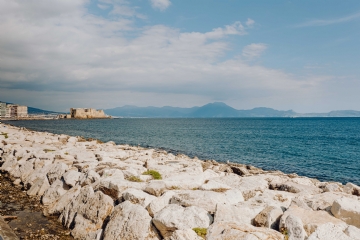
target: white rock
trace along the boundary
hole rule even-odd
[[[165,192],[167,189],[165,182],[156,180],[152,180],[154,181],[150,181],[148,185],[145,187],[145,191],[155,196],[161,196],[161,194]]]
[[[345,192],[352,195],[360,196],[360,187],[356,185],[351,183],[347,183],[344,188],[344,192]]]
[[[283,240],[284,238],[282,234],[274,230],[268,228],[256,227],[252,226],[249,224],[240,223],[226,222],[217,222],[208,227],[206,239],[209,240],[223,240],[227,239],[232,240],[232,239],[257,240],[264,239],[279,240]]]
[[[126,201],[115,207],[113,212],[110,217],[109,221],[104,232],[104,240],[108,240],[119,239],[126,240],[141,239],[143,240],[160,239],[155,229],[151,223],[151,218],[146,210],[142,207],[133,203]]]
[[[284,213],[280,220],[280,229],[284,227],[286,218],[290,215],[293,215],[299,218],[302,222],[305,230],[308,236],[313,232],[320,226],[326,223],[332,223],[336,225],[340,225],[345,226],[346,224],[342,221],[330,215],[328,212],[324,211],[319,211],[307,210],[299,207],[295,205],[291,205]]]
[[[82,174],[79,179],[80,185],[83,186],[89,185],[97,181],[101,178],[99,174],[92,170],[89,170],[86,174]]]
[[[213,219],[211,215],[205,210],[201,208],[193,206],[185,208],[181,206],[174,204],[170,204],[163,209],[159,212],[154,215],[153,222],[154,224],[164,238],[172,235],[175,230],[183,230],[197,228],[208,228],[211,223],[212,223]]]
[[[232,204],[244,201],[240,191],[238,195],[234,194],[225,195],[224,193],[220,193],[211,191],[189,190],[184,190],[178,192],[171,198],[170,203],[188,207],[189,206],[196,206],[204,209],[211,213],[215,212],[217,204]]]
[[[284,228],[286,229],[289,239],[290,240],[304,240],[306,237],[307,236],[302,223],[301,219],[294,215],[289,214],[286,218]]]
[[[74,187],[69,190],[56,201],[56,202],[49,206],[43,211],[45,216],[56,214],[61,214],[64,210],[67,205],[74,199],[79,195],[81,188],[79,185]]]
[[[277,186],[278,189],[282,191],[285,191],[293,193],[300,193],[309,195],[312,194],[317,194],[322,192],[322,190],[314,186],[305,185],[296,183],[289,181],[284,183],[279,186]]]
[[[334,216],[342,220],[348,224],[355,226],[359,228],[360,228],[360,201],[358,200],[342,197],[342,198],[335,200],[332,206],[331,211]]]
[[[153,217],[154,215],[165,207],[170,204],[170,200],[175,193],[174,191],[167,191],[161,196],[151,201],[151,202],[147,207],[147,209],[150,215],[151,216]]]
[[[69,188],[62,180],[58,179],[56,180],[51,185],[48,189],[47,189],[42,197],[42,203],[45,205],[49,205],[55,202],[63,195],[69,190]]]
[[[354,240],[354,238],[352,238],[347,235],[342,231],[344,231],[344,227],[332,224],[333,223],[326,223],[316,229],[316,231],[311,234],[308,238],[307,240],[327,240],[331,239],[342,240]]]
[[[212,191],[213,190],[219,190],[221,189],[228,190],[232,188],[228,186],[228,185],[214,181],[215,180],[209,180],[209,181],[202,185],[201,185],[199,189],[202,190]]]
[[[42,196],[45,192],[50,186],[49,181],[48,183],[48,178],[45,176],[44,176],[36,179],[34,183],[31,187],[27,192],[28,195],[31,196]]]
[[[272,206],[268,206],[257,215],[254,220],[254,225],[258,227],[263,227],[270,228],[275,230],[279,230],[279,225],[280,217],[282,216],[283,212],[280,208]]]
[[[356,240],[360,240],[360,229],[356,227],[349,225],[351,226],[349,226],[345,229],[344,233],[350,237],[352,239]]]
[[[187,229],[185,230],[177,230],[173,232],[173,234],[169,237],[165,238],[165,240],[203,240],[203,238],[199,236],[191,229]]]
[[[97,231],[101,228],[106,217],[110,215],[113,209],[113,200],[108,196],[99,191],[94,192],[91,186],[86,186],[81,189],[77,197],[70,202],[65,208],[61,215],[60,214],[60,219],[65,226],[69,228],[71,224],[74,227],[71,232],[75,239],[81,239],[88,235],[95,236],[97,235]]]
[[[227,204],[217,204],[216,209],[214,220],[214,222],[230,222],[242,224],[252,224],[254,219],[265,207],[264,205],[252,205],[247,202],[243,202],[235,205]]]
[[[325,185],[324,191],[327,192],[341,192],[341,188],[338,184],[334,183],[330,183],[330,184]]]
[[[49,178],[49,183],[51,184],[57,180],[61,178],[61,177],[65,172],[68,168],[68,166],[66,164],[62,163],[56,163],[58,164],[54,164],[49,170],[47,174],[48,180]]]
[[[129,201],[134,204],[138,204],[145,208],[150,204],[150,202],[157,198],[154,196],[148,194],[141,190],[130,188],[129,188],[122,193],[122,197],[125,201]]]
[[[74,187],[78,182],[81,175],[81,173],[77,171],[73,170],[71,170],[63,174],[63,178],[66,184],[72,187]]]

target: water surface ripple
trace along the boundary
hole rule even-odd
[[[54,120],[18,121],[8,122],[14,125],[29,128],[34,130],[94,138],[104,141],[113,141],[119,144],[127,144],[158,148],[184,153],[190,156],[196,156],[202,159],[213,159],[219,161],[228,161],[249,164],[268,170],[280,170],[287,173],[294,173],[317,178],[324,181],[338,181],[343,183],[350,182],[360,185],[360,118],[249,118],[205,119],[125,119],[87,120]]]

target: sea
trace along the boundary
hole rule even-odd
[[[150,148],[163,149],[175,154],[180,153],[206,160],[211,159],[222,162],[227,161],[252,165],[267,170],[279,170],[286,173],[295,173],[302,176],[316,178],[322,181],[334,181],[344,183],[350,182],[360,185],[360,118],[219,118],[195,119],[191,118],[171,119],[147,118],[121,118],[117,119],[77,120],[38,120],[12,121],[7,123],[17,126],[25,127],[29,129],[89,138],[95,138],[104,142],[113,141],[118,144],[128,144]]]

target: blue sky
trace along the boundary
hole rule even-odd
[[[222,101],[238,109],[248,109],[262,106],[285,110],[292,109],[299,112],[323,112],[333,110],[350,109],[359,110],[360,71],[358,66],[360,53],[360,1],[311,0],[293,1],[270,1],[200,0],[193,1],[157,0],[54,0],[51,5],[46,0],[12,1],[0,0],[0,100],[19,103],[47,109],[64,111],[71,107],[85,107],[108,108],[130,104],[141,106],[174,106],[189,107],[215,101]]]

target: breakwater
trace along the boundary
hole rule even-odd
[[[357,239],[360,235],[360,187],[351,183],[344,185],[338,182],[322,182],[318,180],[278,171],[267,171],[248,165],[210,161],[204,161],[181,154],[174,155],[165,151],[125,145],[117,145],[113,142],[103,143],[93,139],[43,132],[37,132],[0,123],[1,171],[7,173],[12,181],[23,186],[26,190],[28,195],[41,197],[45,215],[57,216],[59,221],[71,231],[71,235],[76,239],[247,239],[286,239],[330,239],[335,235],[342,239]]]

